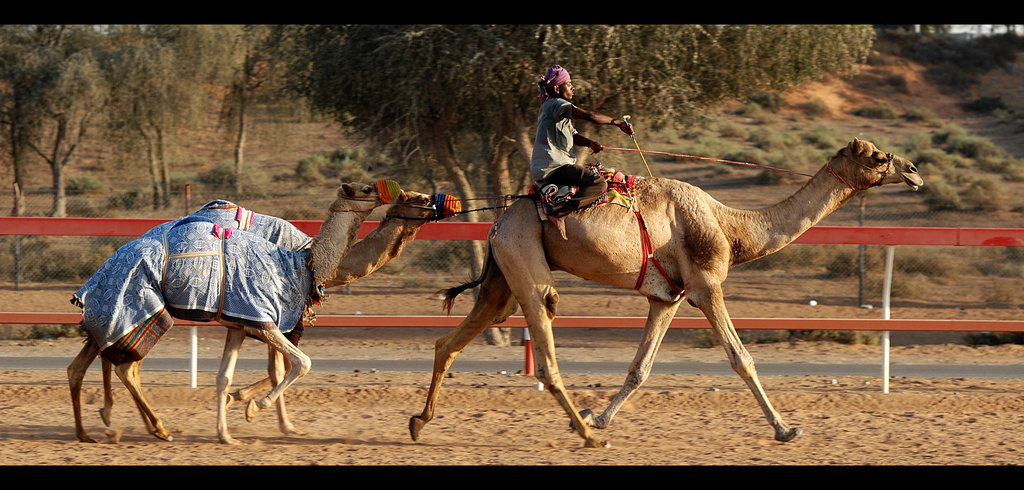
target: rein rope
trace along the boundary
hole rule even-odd
[[[610,150],[630,152],[638,152],[642,155],[646,153],[700,160],[746,166],[761,168],[810,177],[814,175],[786,169],[751,163],[697,156],[675,153],[625,148],[604,147],[603,150]]]

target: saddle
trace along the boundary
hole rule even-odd
[[[559,231],[562,237],[566,239],[564,228],[564,217],[573,211],[565,212],[566,204],[575,199],[575,195],[580,189],[576,186],[559,186],[552,184],[541,186],[534,184],[530,188],[528,194],[532,196],[536,202],[539,218],[551,222]],[[644,177],[625,174],[614,169],[605,169],[598,163],[587,165],[600,173],[605,179],[607,183],[607,190],[601,197],[584,207],[573,210],[577,211],[605,204],[616,204],[632,210],[634,201],[633,190],[635,183]]]

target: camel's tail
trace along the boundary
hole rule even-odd
[[[456,297],[463,292],[478,286],[483,282],[485,278],[490,265],[493,260],[490,251],[490,245],[488,241],[485,259],[480,276],[476,279],[454,287],[440,290],[436,293],[444,297],[442,307],[449,316]]]

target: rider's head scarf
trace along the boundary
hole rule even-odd
[[[555,64],[550,67],[543,78],[538,83],[540,90],[540,94],[539,98],[542,104],[549,98],[548,88],[552,89],[569,81],[570,81],[570,77],[569,72],[559,65]]]

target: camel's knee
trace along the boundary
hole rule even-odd
[[[543,304],[545,309],[548,313],[549,317],[554,317],[557,313],[558,293],[554,288],[548,287],[545,292],[543,296]]]
[[[304,376],[306,374],[311,370],[312,364],[311,358],[307,355],[300,351],[296,351],[290,360],[291,364],[289,368],[289,372],[295,372],[298,377]]]
[[[730,350],[728,356],[732,369],[743,378],[748,378],[756,375],[756,370],[753,358],[745,352],[736,352]]]
[[[647,367],[631,371],[628,373],[624,383],[624,388],[633,389],[643,384],[648,378],[651,370],[650,367]]]
[[[218,373],[216,377],[216,385],[219,387],[226,387],[230,386],[232,382],[233,376],[225,373]]]

